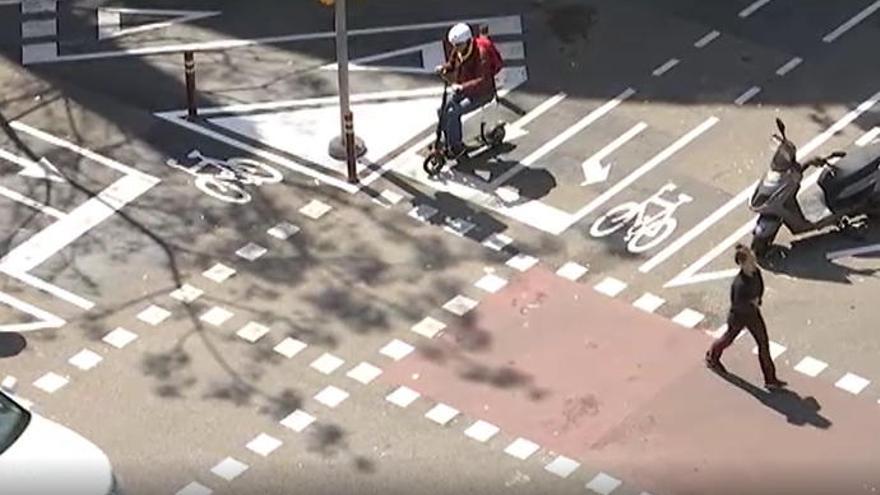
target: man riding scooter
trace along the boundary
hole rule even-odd
[[[437,67],[436,71],[452,83],[453,95],[447,102],[445,108],[441,110],[440,122],[445,138],[446,145],[453,158],[458,158],[465,154],[467,150],[462,137],[462,116],[478,109],[494,98],[496,90],[494,77],[497,71],[497,52],[488,37],[482,36],[474,37],[471,27],[463,22],[455,25],[449,30],[447,38],[452,48],[446,64]]]

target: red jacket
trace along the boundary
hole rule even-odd
[[[473,48],[467,58],[460,60],[458,54],[452,54],[451,59],[445,66],[446,70],[453,75],[453,81],[461,85],[463,94],[469,97],[476,97],[494,93],[495,89],[495,80],[491,68],[486,47],[475,38],[471,43]]]

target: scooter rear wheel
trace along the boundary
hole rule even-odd
[[[430,178],[439,174],[446,162],[445,156],[440,151],[432,151],[425,159],[423,163],[423,168]]]

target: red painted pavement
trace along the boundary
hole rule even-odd
[[[496,294],[487,296],[463,324],[449,326],[439,338],[421,345],[418,353],[388,368],[381,379],[388,383],[406,385],[431,398],[460,409],[465,415],[495,423],[508,435],[521,436],[657,494],[825,494],[876,493],[880,486],[880,407],[860,397],[854,397],[823,382],[780,369],[780,375],[791,383],[790,391],[771,394],[749,383],[760,383],[756,357],[749,352],[754,343],[746,336],[724,356],[729,369],[745,378],[726,380],[706,370],[701,360],[710,339],[700,331],[683,328],[659,316],[642,312],[625,302],[596,293],[590,286],[569,282],[544,269],[534,268]]]

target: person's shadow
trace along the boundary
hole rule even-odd
[[[801,397],[798,393],[786,388],[770,391],[765,390],[730,372],[725,373],[715,372],[726,381],[750,394],[766,406],[787,417],[788,423],[798,426],[810,425],[820,429],[827,429],[832,426],[832,422],[820,414],[821,406],[813,396]]]

